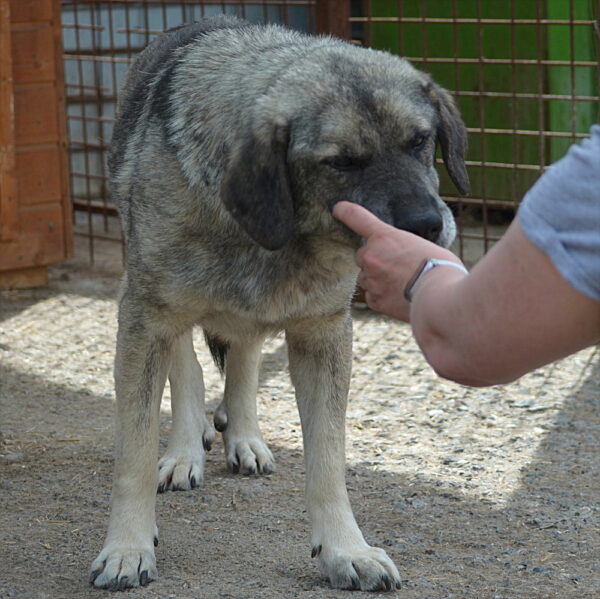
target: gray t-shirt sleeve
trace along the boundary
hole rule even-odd
[[[600,300],[600,125],[594,125],[591,130],[591,136],[578,145],[572,146],[566,155],[547,170],[526,195],[519,209],[518,216],[520,224],[527,238],[547,254],[566,281],[582,293],[596,300]]]

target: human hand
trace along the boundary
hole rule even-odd
[[[404,288],[424,259],[431,258],[450,260],[460,264],[460,260],[450,251],[413,234],[388,225],[364,208],[354,203],[344,201],[336,203],[332,215],[365,239],[365,243],[356,253],[355,260],[360,269],[358,282],[365,291],[365,299],[370,308],[394,318],[408,322],[410,318],[410,305],[404,297]],[[442,269],[446,271],[453,271],[456,269]]]

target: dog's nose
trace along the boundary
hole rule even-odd
[[[443,228],[443,220],[440,214],[436,211],[428,211],[428,212],[414,216],[404,223],[403,229],[420,236],[430,241],[435,242],[439,237]]]

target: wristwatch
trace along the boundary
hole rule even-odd
[[[415,287],[427,272],[438,266],[450,266],[458,269],[468,275],[468,270],[461,264],[448,260],[429,258],[425,258],[407,284],[404,290],[404,296],[407,301],[411,302]]]

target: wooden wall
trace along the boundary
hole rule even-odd
[[[21,287],[43,284],[47,281],[47,265],[62,261],[72,253],[72,225],[68,183],[67,142],[62,63],[60,10],[59,0],[0,0],[0,288]]]

